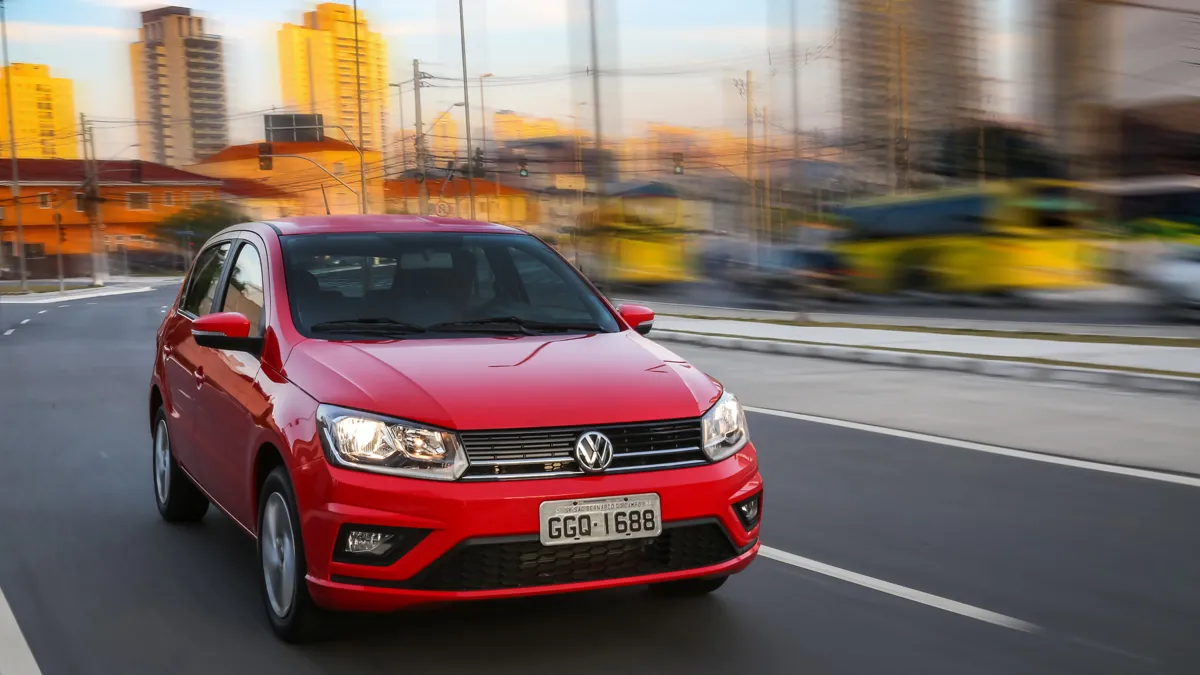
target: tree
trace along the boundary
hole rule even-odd
[[[221,201],[207,201],[192,206],[169,216],[159,223],[156,229],[161,240],[179,240],[185,238],[193,242],[202,243],[218,232],[230,226],[246,222],[250,220],[238,207]]]

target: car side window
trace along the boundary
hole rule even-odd
[[[221,312],[239,312],[249,319],[251,326],[249,337],[261,337],[265,302],[263,283],[263,272],[260,255],[253,245],[246,243],[241,246],[235,258],[224,297]]]
[[[230,247],[230,243],[226,242],[202,251],[194,268],[181,309],[198,317],[211,313],[212,303],[215,297],[220,276]]]

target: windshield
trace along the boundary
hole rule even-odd
[[[536,238],[518,234],[399,233],[303,234],[281,238],[293,319],[299,331],[308,337],[336,338],[369,336],[374,339],[402,336],[447,337],[447,333],[493,333],[614,332],[620,329],[614,317],[578,273]]]

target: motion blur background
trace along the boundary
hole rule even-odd
[[[876,301],[891,298],[1008,302],[1046,291],[1109,293],[1115,303],[1177,305],[1178,289],[1156,282],[1155,270],[1200,238],[1200,12],[1193,0],[663,0],[463,0],[451,0],[307,5],[290,0],[211,0],[177,8],[134,0],[8,0],[8,54],[0,129],[5,183],[0,272],[10,287],[57,276],[102,281],[106,275],[182,270],[199,241],[233,221],[326,213],[418,213],[486,219],[527,229],[552,242],[599,282],[648,297],[706,304],[793,306],[801,299]]]
[[[1200,313],[1200,0],[357,0],[197,0],[185,7],[134,0],[4,0],[0,116],[0,671],[5,675],[87,673],[522,673],[798,673],[1194,674],[1200,671],[1200,577],[1194,515],[1200,512],[1200,326],[1182,324]],[[253,545],[233,522],[214,513],[194,528],[164,528],[153,506],[145,391],[156,338],[193,256],[212,233],[238,222],[366,211],[484,219],[535,232],[583,270],[615,304],[634,301],[656,311],[650,338],[719,380],[744,402],[767,486],[761,559],[710,599],[670,604],[631,589],[346,619],[328,645],[299,649],[274,642],[257,606]]]

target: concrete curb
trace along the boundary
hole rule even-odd
[[[122,295],[145,292],[153,290],[153,286],[130,287],[119,287],[88,289],[79,289],[61,294],[54,292],[48,292],[25,295],[9,296],[0,297],[0,303],[7,304],[46,304],[68,302],[78,300]]]
[[[1131,391],[1161,393],[1200,397],[1200,378],[1164,376],[1079,367],[1060,366],[970,357],[948,356],[832,345],[796,343],[776,340],[709,335],[657,329],[651,339],[698,346],[809,358],[817,358],[911,368],[954,371],[994,377],[1034,381],[1072,383]]]

